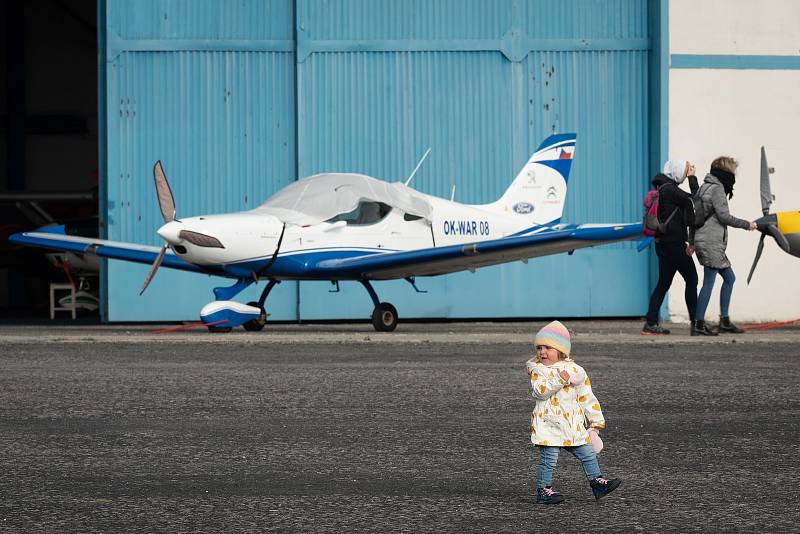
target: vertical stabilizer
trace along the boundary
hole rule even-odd
[[[562,215],[567,188],[567,184],[576,144],[576,134],[557,134],[549,137],[540,145],[499,200],[484,207],[487,209],[518,217],[521,225],[546,224],[554,224],[559,222]]]

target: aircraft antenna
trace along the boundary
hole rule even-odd
[[[405,182],[405,184],[407,187],[414,177],[416,173],[429,154],[431,150],[430,146],[416,165],[416,166]]]
[[[454,182],[452,185],[451,192],[450,202],[454,201],[456,186]]]

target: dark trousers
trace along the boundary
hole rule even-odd
[[[659,311],[665,296],[670,287],[676,272],[680,273],[685,282],[685,298],[690,320],[694,322],[697,303],[697,293],[698,277],[692,257],[686,254],[686,244],[682,242],[674,242],[660,243],[656,242],[655,248],[659,261],[659,277],[658,282],[652,293],[646,318],[648,324],[657,324]]]

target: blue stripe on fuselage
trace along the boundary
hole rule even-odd
[[[234,277],[250,277],[254,271],[261,276],[284,278],[318,278],[312,274],[308,272],[313,269],[319,261],[335,259],[346,259],[371,255],[398,252],[397,250],[373,249],[369,251],[355,249],[311,249],[307,251],[293,251],[287,255],[279,254],[274,263],[267,272],[261,272],[271,262],[271,257],[225,265],[224,270]],[[326,280],[331,278],[330,274],[320,278]]]
[[[513,249],[517,244],[528,246],[536,242],[545,242],[555,239],[570,239],[596,241],[628,239],[641,233],[641,223],[629,223],[629,224],[588,227],[577,225],[560,225],[554,228],[544,228],[536,234],[511,236],[494,240],[480,241],[470,244],[461,244],[423,249],[415,249],[404,251],[366,253],[355,250],[335,250],[297,254],[287,257],[279,256],[268,272],[260,275],[274,277],[325,280],[335,279],[343,280],[360,278],[359,269],[347,264],[348,259],[386,257],[377,260],[381,263],[401,265],[421,260],[432,261],[466,255],[465,248],[474,248],[479,254],[484,248],[487,252],[496,249]],[[267,263],[251,264],[240,276],[249,276],[250,271],[257,271],[265,267]],[[342,261],[341,269],[333,267]]]

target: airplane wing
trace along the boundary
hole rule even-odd
[[[142,245],[133,243],[118,242],[99,239],[67,235],[64,232],[64,226],[52,226],[29,232],[15,233],[8,238],[10,242],[23,245],[54,250],[73,252],[79,254],[92,254],[102,257],[146,264],[152,264],[160,252],[160,247]],[[225,276],[224,272],[218,269],[205,269],[185,261],[175,255],[172,251],[168,250],[163,259],[163,265],[172,268],[187,271],[221,275]]]
[[[585,224],[581,225],[561,225],[531,234],[464,244],[396,252],[391,252],[340,259],[323,260],[309,267],[305,274],[315,278],[340,279],[363,278],[377,280],[439,275],[571,251],[578,249],[642,237],[640,222],[616,225]],[[160,247],[66,235],[63,226],[55,226],[11,235],[9,241],[18,244],[48,249],[73,252],[79,254],[92,254],[102,257],[151,265],[160,253]],[[232,277],[220,267],[200,266],[188,263],[167,249],[162,266],[179,270]]]
[[[398,252],[390,252],[350,258],[324,260],[312,267],[313,274],[334,279],[341,277],[381,280],[421,276],[433,276],[526,259],[561,253],[598,245],[639,238],[643,235],[640,222],[616,225],[591,224],[560,226],[523,236],[510,236],[498,239],[465,244]]]

